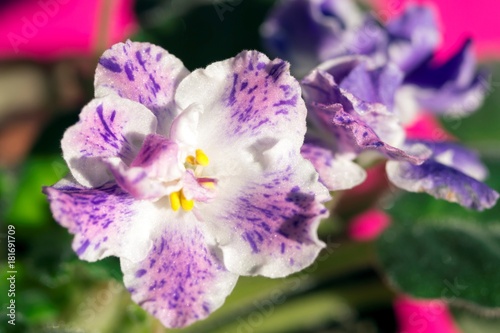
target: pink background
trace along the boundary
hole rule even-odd
[[[134,15],[132,10],[133,0],[18,0],[0,7],[0,59],[13,58],[34,58],[40,60],[46,60],[66,56],[87,56],[101,53],[102,49],[98,49],[98,35],[105,40],[102,46],[107,47],[118,41],[122,40],[131,34],[136,26]],[[100,17],[105,1],[111,7],[110,14],[104,19]],[[103,35],[98,31],[101,21],[106,28],[101,30],[106,31],[107,35]]]
[[[379,17],[391,17],[400,12],[406,3],[423,3],[433,5],[437,12],[440,20],[440,27],[443,34],[443,42],[437,58],[447,57],[452,52],[458,48],[463,40],[469,36],[474,38],[474,48],[478,56],[482,59],[500,59],[500,25],[497,20],[500,14],[500,1],[496,0],[467,1],[445,0],[371,0],[377,9],[375,11]]]

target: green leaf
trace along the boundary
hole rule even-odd
[[[29,158],[21,171],[19,185],[9,208],[8,206],[6,220],[14,223],[18,226],[40,226],[47,222],[48,208],[48,203],[46,198],[42,191],[42,187],[52,185],[63,177],[67,173],[67,169],[66,165],[60,156],[39,156]]]
[[[500,326],[500,318],[486,317],[480,317],[466,311],[457,309],[453,311],[454,318],[460,329],[464,333],[475,333],[479,332],[484,333],[498,333],[498,329]]]
[[[500,204],[484,212],[478,212],[465,209],[456,204],[436,199],[424,194],[407,193],[403,195],[395,201],[393,206],[389,211],[393,218],[393,225],[386,230],[377,242],[378,257],[390,284],[398,290],[418,298],[442,299],[451,303],[464,304],[469,308],[481,312],[500,307]],[[490,183],[496,188],[500,188],[498,175],[499,163],[495,161],[490,169],[495,171]]]
[[[500,307],[500,226],[483,226],[464,223],[458,220],[455,224],[441,225],[419,224],[409,225],[395,224],[384,233],[377,244],[381,263],[391,283],[404,292],[419,298],[440,299],[451,302],[468,302],[471,306],[488,307]]]

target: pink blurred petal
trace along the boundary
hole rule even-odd
[[[455,140],[454,136],[447,132],[441,125],[434,115],[427,113],[420,113],[412,123],[406,126],[405,131],[408,139],[421,139],[425,140],[438,141],[436,142]]]
[[[418,300],[405,296],[401,296],[394,301],[394,308],[397,320],[399,324],[399,333],[459,333],[461,332],[454,323],[452,316],[445,302],[438,300]]]
[[[25,0],[23,1],[15,1],[3,6],[0,15],[0,59],[19,58],[34,58],[38,60],[49,60],[69,56],[89,56],[100,52],[114,43],[124,39],[132,33],[137,25],[133,12],[133,0]],[[102,18],[104,6],[108,7],[109,17]],[[100,25],[105,24],[104,30]]]
[[[390,225],[391,219],[389,215],[382,211],[377,209],[372,209],[364,212],[356,216],[352,219],[348,228],[348,234],[350,238],[356,241],[368,241],[372,240],[376,238]]]
[[[497,17],[496,13],[500,12],[500,2],[497,0],[482,0],[480,3],[472,1],[462,1],[458,6],[456,0],[402,0],[398,1],[388,0],[371,0],[374,5],[377,9],[375,11],[379,17],[386,19],[395,16],[403,9],[405,4],[411,2],[431,4],[437,9],[443,36],[443,41],[438,53],[437,59],[446,59],[453,54],[464,40],[468,37],[472,37],[474,42],[474,48],[477,55],[483,59],[485,58],[500,59],[500,26],[497,21]]]

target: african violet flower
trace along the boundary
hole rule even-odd
[[[315,144],[323,149],[323,153],[351,154],[351,159],[366,151],[374,151],[390,160],[386,169],[389,180],[398,187],[414,192],[425,192],[439,198],[458,203],[466,207],[479,210],[492,207],[498,198],[498,193],[481,182],[486,177],[487,171],[474,153],[456,144],[421,140],[406,140],[399,113],[394,108],[394,97],[402,76],[400,70],[390,64],[372,69],[362,57],[345,57],[325,63],[311,73],[302,81],[305,99],[312,122],[325,139]],[[320,179],[325,179],[327,170],[319,165],[323,160],[317,158],[318,154],[312,157],[304,155],[313,161],[320,175]]]
[[[446,60],[438,63],[434,60],[437,47],[441,37],[438,31],[436,19],[430,7],[424,6],[411,5],[406,8],[402,15],[389,21],[386,27],[389,37],[389,60],[396,63],[404,71],[403,90],[400,99],[402,108],[410,108],[406,112],[411,114],[406,118],[413,119],[411,115],[418,112],[417,108],[422,108],[440,114],[449,114],[455,116],[460,116],[474,111],[482,104],[488,85],[488,76],[485,72],[476,70],[476,61],[470,40],[465,41],[456,53]],[[404,99],[415,101],[412,103],[404,103]]]
[[[288,60],[292,63],[292,71],[303,76],[321,62],[343,55],[359,54],[372,55],[382,55],[386,47],[387,37],[372,17],[364,15],[351,0],[290,0],[280,2],[263,25],[261,31],[267,49],[275,55]]]
[[[235,57],[189,73],[180,61],[159,47],[150,44],[128,42],[115,45],[101,57],[95,76],[95,98],[81,112],[79,122],[67,130],[62,141],[63,154],[72,175],[46,190],[55,219],[74,235],[73,248],[81,259],[93,261],[112,255],[120,258],[125,284],[135,301],[169,327],[181,327],[203,318],[220,306],[233,288],[239,275],[259,275],[276,278],[296,272],[311,264],[324,244],[317,238],[316,231],[319,221],[328,214],[321,202],[330,198],[327,190],[317,181],[318,177],[311,164],[300,156],[300,151],[306,129],[306,110],[298,82],[288,74],[288,63],[278,59],[272,61],[257,51],[244,51]]]
[[[434,58],[441,36],[439,32],[434,14],[430,7],[419,5],[409,5],[400,16],[390,20],[383,26],[379,25],[371,15],[361,13],[352,0],[290,0],[282,2],[276,6],[263,26],[262,33],[267,47],[271,53],[291,61],[292,70],[303,75],[325,61],[348,55],[366,55],[374,68],[389,63],[397,65],[403,74],[402,88],[398,91],[397,102],[406,122],[410,122],[418,111],[423,108],[436,113],[460,116],[474,111],[482,103],[487,87],[487,74],[476,71],[476,62],[471,47],[470,41],[466,41],[456,53],[443,63],[435,63]]]

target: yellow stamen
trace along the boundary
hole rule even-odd
[[[209,163],[209,159],[207,155],[201,149],[197,149],[195,152],[196,156],[196,161],[199,165],[203,166],[207,166]]]
[[[174,192],[170,194],[169,199],[170,197],[170,202],[171,206],[174,211],[178,211],[181,206],[182,201],[181,200],[182,197],[180,191],[176,192]]]
[[[207,181],[209,182],[202,182],[201,185],[206,188],[211,189],[215,189],[215,183],[213,182]]]
[[[194,200],[188,200],[184,195],[182,191],[180,193],[180,203],[182,207],[185,211],[189,211],[193,209],[194,205]]]
[[[196,164],[196,160],[194,156],[190,155],[186,157],[186,163],[191,165],[195,165]]]

